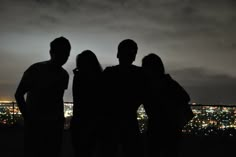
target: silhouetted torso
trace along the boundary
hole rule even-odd
[[[100,90],[101,84],[101,79],[102,69],[98,60],[96,56],[91,50],[86,50],[81,53],[77,55],[76,62],[76,68],[72,71],[74,72],[73,85],[73,103],[74,101],[73,110],[73,116],[71,120],[70,130],[71,130],[72,143],[74,151],[76,157],[91,157],[95,154],[98,154],[98,146],[100,141],[100,137],[99,135],[101,119],[100,104],[101,88]]]
[[[64,105],[63,98],[64,90],[67,89],[69,78],[69,76],[67,72],[61,67],[51,63],[48,61],[43,62],[37,63],[31,66],[24,74],[25,80],[30,89],[28,93],[27,92],[27,97],[26,101],[28,106],[27,107],[29,111],[30,117],[31,119],[46,120],[53,120],[60,119],[64,117],[64,110],[63,112]]]
[[[158,79],[154,80],[149,80],[148,85],[149,83],[149,91],[146,92],[147,96],[147,97],[145,105],[145,109],[149,117],[149,121],[150,121],[154,120],[157,124],[158,123],[167,127],[172,126],[178,123],[177,119],[178,115],[178,111],[182,109],[182,106],[187,104],[190,100],[189,96],[183,88],[174,80],[173,80],[169,74],[164,75]],[[153,127],[159,127],[155,123]]]
[[[73,117],[82,120],[89,120],[89,119],[93,120],[99,115],[100,105],[99,103],[101,98],[100,97],[101,88],[100,90],[101,82],[101,74],[89,75],[85,75],[87,74],[80,73],[78,69],[74,69],[73,92],[74,105],[73,110]]]
[[[181,130],[180,126],[179,128],[180,116],[183,112],[182,111],[185,106],[183,105],[187,105],[190,100],[189,96],[183,88],[174,80],[167,73],[158,79],[149,79],[148,84],[149,89],[146,93],[146,101],[144,105],[146,111],[148,116],[148,130],[147,132],[149,144],[149,153],[150,157],[155,157],[159,156],[168,157],[176,156],[177,157],[178,153],[178,146],[181,135]]]
[[[142,72],[141,68],[133,65],[124,66],[122,65],[116,65],[118,66],[108,67],[104,70],[103,76],[104,80],[104,104],[103,111],[105,116],[104,120],[106,125],[103,127],[107,129],[105,131],[106,135],[108,148],[105,150],[109,153],[103,156],[112,156],[112,151],[115,151],[117,146],[119,145],[123,151],[125,157],[134,156],[142,156],[142,148],[141,139],[137,117],[137,108],[141,105],[142,101],[142,84],[143,86]]]
[[[25,71],[16,91],[15,96],[17,104],[21,112],[24,119],[24,140],[25,156],[44,157],[48,156],[52,156],[56,157],[60,155],[61,146],[62,142],[62,138],[64,127],[64,110],[63,112],[64,105],[63,98],[65,89],[67,89],[69,79],[69,75],[62,67],[67,61],[69,57],[71,48],[69,40],[62,36],[53,40],[50,44],[50,48],[49,52],[50,56],[50,60],[33,64]],[[26,101],[25,99],[25,95],[27,95]]]
[[[114,156],[114,153],[119,145],[123,151],[124,156],[127,157],[135,156],[137,157],[142,156],[141,148],[142,150],[141,141],[139,127],[137,117],[137,111],[138,107],[142,104],[142,93],[143,77],[141,68],[136,66],[132,64],[135,60],[138,49],[137,43],[131,39],[125,39],[119,43],[118,48],[117,54],[116,56],[119,62],[119,65],[108,67],[104,70],[102,78],[103,78],[103,91],[104,95],[103,98],[103,102],[101,106],[103,110],[104,120],[104,132],[104,136],[103,140],[105,148],[102,157],[109,157]]]
[[[48,156],[59,156],[61,148],[62,137],[64,126],[64,104],[63,100],[64,90],[67,89],[69,78],[68,73],[60,66],[54,64],[49,61],[42,62],[36,63],[31,66],[25,71],[19,86],[17,92],[23,91],[27,91],[26,103],[24,107],[24,111],[26,111],[24,115],[25,143],[25,156],[45,157]]]
[[[141,68],[133,65],[126,66],[116,65],[118,66],[109,67],[104,70],[104,74],[106,87],[106,91],[107,95],[105,95],[107,100],[108,100],[107,105],[108,113],[110,117],[111,115],[115,121],[122,123],[121,125],[127,124],[128,129],[129,127],[137,125],[137,110],[140,105],[141,105],[142,101],[142,91],[141,87],[143,82],[142,81],[142,73]]]

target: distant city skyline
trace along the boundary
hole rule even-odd
[[[166,68],[166,72],[171,74],[189,93],[191,97],[191,102],[217,104],[236,104],[236,64],[235,60],[236,56],[236,0],[160,0],[88,0],[60,0],[56,1],[50,0],[45,1],[39,0],[1,0],[0,15],[1,19],[0,32],[0,100],[14,100],[14,93],[24,71],[33,63],[49,59],[49,44],[55,37],[64,36],[70,40],[72,47],[71,55],[68,61],[64,67],[70,74],[70,82],[69,87],[65,94],[64,101],[72,101],[72,94],[71,85],[73,77],[72,71],[75,67],[75,59],[77,54],[86,49],[92,50],[97,56],[103,67],[111,65],[117,64],[116,54],[117,50],[117,46],[122,39],[130,38],[136,41],[139,48],[137,57],[134,64],[141,65],[142,58],[149,53],[156,53],[162,58]]]
[[[192,108],[193,112],[195,115],[183,129],[182,132],[186,134],[206,136],[211,135],[221,135],[223,134],[229,136],[235,136],[236,125],[235,116],[236,109],[236,105],[232,106],[219,106],[197,105],[193,105]],[[23,125],[23,120],[20,112],[17,106],[13,107],[13,103],[0,104],[0,127],[4,127],[16,125]],[[141,132],[145,132],[147,128],[147,123],[148,117],[143,107],[144,106],[140,106],[137,112],[137,119],[139,123],[139,128]],[[70,126],[70,119],[73,114],[73,103],[64,103],[64,114],[66,120],[64,126],[67,130]],[[48,108],[46,106],[45,110]]]

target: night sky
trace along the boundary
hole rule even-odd
[[[70,74],[70,80],[69,89],[66,91],[64,101],[72,101],[71,90],[71,84],[73,76],[72,70],[75,68],[75,56],[85,49],[91,49],[97,56],[103,67],[116,64],[118,63],[116,57],[117,47],[120,41],[127,38],[134,39],[137,43],[139,48],[137,57],[134,64],[141,65],[141,61],[144,56],[150,53],[157,53],[163,60],[167,73],[171,74],[189,93],[191,97],[191,102],[217,104],[223,103],[230,104],[236,104],[236,60],[236,0],[59,0],[55,1],[51,0],[0,0],[0,69],[0,100],[14,100],[14,93],[21,78],[24,71],[33,63],[49,59],[49,43],[56,37],[63,36],[69,39],[72,46],[71,55],[64,67]]]

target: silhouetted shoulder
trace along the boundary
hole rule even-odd
[[[32,80],[37,74],[37,73],[41,71],[40,69],[45,65],[43,64],[47,64],[44,62],[40,62],[32,64],[29,68],[28,66],[28,70],[27,68],[25,72],[24,73],[23,80],[25,83],[27,79],[28,83],[31,79],[32,82]]]
[[[126,67],[124,67],[120,65],[115,65],[117,66],[110,66],[105,68],[104,72],[118,71],[122,70],[123,72],[125,69],[129,70],[138,71],[142,71],[142,68],[138,66],[134,65],[130,65]]]
[[[39,63],[35,63],[30,66],[25,72],[27,72],[31,73],[37,71],[38,71],[38,70],[41,65],[42,64],[45,62],[37,62]]]
[[[106,67],[103,72],[103,76],[104,74],[107,78],[107,75],[111,75],[119,72],[120,70],[119,71],[119,66],[108,66],[110,67]]]
[[[32,65],[27,69],[30,71],[34,71],[38,72],[49,71],[51,72],[52,71],[59,73],[61,73],[61,75],[65,75],[66,77],[68,76],[69,78],[69,74],[68,73],[63,67],[59,66],[56,65],[48,61],[42,61],[44,62],[39,62]]]
[[[131,65],[131,68],[133,71],[142,72],[142,68],[138,66],[134,65]]]
[[[69,79],[69,74],[65,69],[61,67],[61,71],[65,78],[65,79]]]
[[[131,65],[132,68],[137,70],[141,70],[143,68],[139,67],[141,66]]]
[[[60,66],[58,66],[49,62],[50,61],[45,61],[43,62],[39,62],[32,65],[24,72],[24,77],[27,82],[31,82],[31,85],[38,88],[45,87],[51,87],[52,84],[57,84],[64,89],[66,89],[68,88],[69,76],[68,72],[63,68]]]
[[[46,68],[47,64],[48,61],[44,61],[42,62],[38,62],[31,65],[25,72],[33,73],[36,72],[41,72],[41,70],[43,67]]]
[[[106,67],[103,72],[106,73],[108,73],[114,69],[115,69],[116,66],[108,66],[110,67]]]
[[[165,81],[164,81],[168,88],[172,90],[170,91],[174,91],[172,92],[175,93],[177,99],[183,101],[188,102],[190,101],[190,97],[189,95],[183,87],[175,80],[168,74],[167,74],[163,77],[165,77]]]

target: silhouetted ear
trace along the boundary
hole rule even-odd
[[[55,54],[54,53],[50,48],[50,51],[49,52],[51,57],[54,57]]]
[[[51,59],[50,57],[51,60],[55,60],[55,53],[51,50],[49,51],[50,55]]]
[[[52,57],[52,50],[50,48],[49,52],[51,59]]]
[[[117,57],[119,60],[120,57],[120,53],[118,51],[117,53]]]

